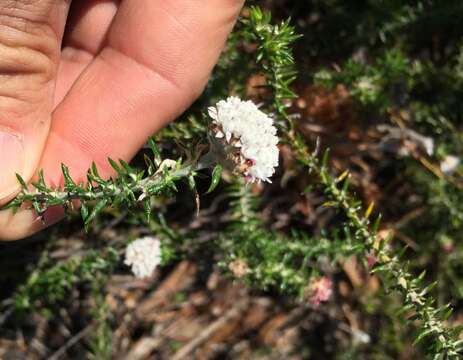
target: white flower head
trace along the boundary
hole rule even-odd
[[[279,161],[279,155],[277,130],[273,124],[273,120],[263,112],[251,101],[244,101],[236,97],[230,97],[226,100],[222,100],[213,107],[209,107],[209,115],[213,120],[213,131],[216,139],[223,143],[224,148],[231,148],[227,156],[232,159],[235,164],[235,170],[239,173],[244,175],[250,181],[270,181],[269,179],[274,173]]]
[[[447,155],[442,161],[440,164],[440,168],[443,173],[449,175],[455,172],[460,164],[461,160],[457,156],[451,155]]]
[[[132,271],[137,278],[143,278],[151,276],[154,271],[159,265],[161,262],[161,243],[159,239],[154,237],[145,237],[137,239],[128,245],[126,249],[124,263],[132,268]]]

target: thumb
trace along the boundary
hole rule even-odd
[[[53,98],[55,83],[55,77],[59,63],[61,40],[70,0],[0,0],[0,169],[0,204],[10,199],[19,189],[16,173],[20,174],[26,181],[30,179],[36,170],[48,134],[53,106]]]

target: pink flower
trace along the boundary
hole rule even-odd
[[[371,251],[367,254],[366,258],[368,266],[370,269],[377,263],[377,259],[375,254],[374,251]]]
[[[310,286],[309,293],[309,302],[315,306],[319,306],[323,302],[327,302],[331,298],[333,291],[333,284],[331,280],[324,276],[320,278],[312,281]]]

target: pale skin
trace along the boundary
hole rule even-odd
[[[94,160],[105,177],[113,175],[106,158],[130,160],[149,136],[182,113],[201,93],[218,58],[245,0],[76,0],[71,5],[71,0],[0,0],[0,204],[4,204],[16,195],[20,187],[15,178],[15,172],[27,180],[32,180],[38,169],[43,169],[48,183],[57,185],[62,182],[60,163],[66,164],[75,180],[84,180],[86,171]],[[22,210],[15,215],[7,211],[0,212],[0,240],[13,240],[28,236],[59,220],[63,214],[58,210],[48,212],[44,226],[31,210]]]

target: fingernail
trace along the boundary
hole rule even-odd
[[[15,174],[21,174],[24,169],[25,156],[22,136],[11,131],[0,129],[0,198],[10,195],[18,189],[20,186]]]

